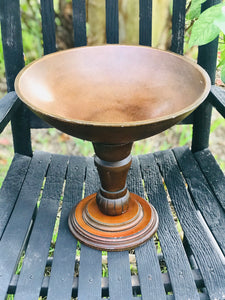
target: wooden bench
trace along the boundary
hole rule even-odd
[[[215,159],[208,148],[211,110],[213,104],[225,118],[225,96],[223,91],[213,85],[209,96],[203,105],[192,115],[193,125],[192,151],[185,147],[134,157],[128,180],[129,190],[143,197],[147,196],[158,212],[160,221],[157,234],[158,246],[153,239],[129,253],[128,251],[103,253],[78,243],[68,230],[67,220],[69,211],[81,198],[83,193],[87,195],[97,191],[99,182],[92,158],[52,154],[40,151],[32,152],[30,137],[30,128],[44,127],[44,123],[32,114],[20,101],[14,91],[14,79],[18,72],[24,65],[21,33],[19,0],[2,0],[0,9],[2,36],[8,88],[8,93],[0,102],[0,131],[4,129],[7,123],[11,121],[13,135],[15,154],[0,192],[0,300],[7,299],[7,295],[13,295],[15,300],[52,299],[64,300],[78,297],[81,300],[106,298],[111,300],[142,299],[225,299],[225,178]],[[44,54],[56,51],[53,0],[41,0],[41,7],[44,48]],[[171,50],[180,54],[183,52],[183,45],[185,14],[185,0],[174,1],[173,8]],[[75,46],[86,46],[85,0],[73,0],[74,14],[73,18],[75,42]],[[152,0],[140,0],[140,44],[151,46],[151,37]],[[108,43],[118,43],[118,0],[106,0],[106,31]],[[217,39],[208,45],[200,47],[198,61],[208,72],[214,84],[217,50]],[[56,222],[59,223],[57,239],[53,255],[49,250]],[[176,219],[178,220],[185,236],[181,239],[179,235]],[[219,1],[208,0],[203,7],[204,9]],[[137,270],[131,273],[131,265],[137,265]],[[107,267],[108,271],[103,278],[103,269]]]

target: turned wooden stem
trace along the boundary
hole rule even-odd
[[[93,143],[96,155],[95,156],[95,164],[98,170],[99,175],[101,183],[101,186],[96,199],[99,208],[104,214],[109,215],[120,215],[128,210],[129,204],[130,195],[126,185],[127,174],[130,167],[132,158],[130,154],[132,146],[132,143],[124,144],[112,145],[97,143]]]

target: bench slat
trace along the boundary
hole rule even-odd
[[[156,250],[153,238],[145,244],[135,249],[135,253],[137,262],[138,272],[140,283],[142,298],[143,300],[147,300],[151,298],[160,299],[165,299],[166,296],[163,282]],[[128,178],[128,187],[130,191],[136,193],[142,197],[145,198],[140,167],[139,165],[140,163],[137,157],[133,157],[132,165],[129,171]]]
[[[53,0],[41,0],[41,10],[42,24],[43,44],[44,50],[44,54],[48,54],[56,51],[56,46],[55,27],[55,16]]]
[[[109,292],[110,300],[125,299],[130,299],[133,297],[132,293],[131,276],[129,259],[129,255],[128,251],[123,251],[119,252],[108,252],[108,263],[109,285]]]
[[[29,157],[18,154],[15,155],[9,169],[6,177],[2,185],[0,192],[0,240],[3,234],[6,224],[7,224],[15,204],[23,183],[25,177],[31,160],[31,158]]]
[[[140,45],[151,46],[152,44],[152,0],[139,0],[139,43]]]
[[[85,177],[86,163],[86,159],[82,157],[71,157],[69,161],[68,169],[66,179],[66,183],[61,214],[61,215],[58,233],[54,254],[49,284],[48,295],[48,300],[63,299],[70,299],[72,291],[72,287],[74,276],[76,249],[77,241],[70,232],[68,226],[68,217],[69,213],[73,206],[77,204],[80,200],[82,196],[84,177]]]
[[[20,193],[18,200],[12,213],[11,217],[0,242],[0,255],[1,259],[0,270],[0,299],[4,299],[7,292],[9,283],[14,271],[17,262],[20,257],[24,242],[32,220],[32,218],[41,189],[46,171],[50,161],[51,156],[47,153],[40,152],[36,152],[33,157],[27,173],[26,178]]]
[[[171,198],[173,204],[185,235],[187,239],[199,268],[209,295],[213,299],[223,299],[225,292],[225,270],[220,258],[214,249],[209,238],[204,229],[196,211],[189,193],[186,189],[183,179],[180,175],[180,170],[176,164],[176,161],[172,151],[166,151],[158,154],[157,157],[157,162],[159,165]]]
[[[207,224],[212,232],[220,247],[225,255],[225,215],[224,211],[221,206],[217,201],[210,189],[207,182],[191,152],[188,148],[181,148],[175,148],[174,151],[176,158],[185,178],[192,197],[199,208]]]
[[[225,178],[224,173],[223,173],[215,159],[209,149],[205,149],[202,151],[198,152],[194,154],[195,158],[196,159],[210,186],[216,196],[225,211]]]
[[[184,298],[186,297],[192,299],[199,299],[199,298],[194,280],[189,263],[180,238],[175,226],[172,214],[169,205],[159,170],[155,162],[153,155],[148,155],[140,156],[140,159],[143,176],[145,183],[145,187],[149,200],[156,209],[159,215],[159,227],[157,233],[165,260],[172,286],[174,296],[178,299]]]
[[[178,1],[173,1],[173,6],[172,25],[172,37],[171,46],[170,50],[174,52],[182,55],[183,53],[184,34],[185,26],[185,14],[186,4],[186,0],[180,0]]]
[[[93,249],[81,244],[80,259],[79,277],[78,290],[78,298],[81,300],[91,299],[96,300],[101,298],[101,289],[102,267],[102,251],[97,250]],[[87,161],[87,171],[85,183],[85,197],[97,191],[99,184],[99,180],[97,172],[93,159],[89,158]]]
[[[41,201],[29,241],[19,279],[14,300],[24,300],[37,299],[39,296],[43,279],[45,268],[54,227],[58,209],[60,198],[62,192],[65,175],[67,167],[68,157],[56,155],[52,157],[52,159],[48,171],[45,185]]]
[[[105,0],[106,2],[106,42],[110,44],[115,44],[119,43],[119,17],[118,4],[118,0]]]
[[[86,33],[86,1],[82,0],[74,0],[72,1],[73,7],[73,17],[74,37],[74,46],[77,47],[82,46],[86,46],[87,42]]]

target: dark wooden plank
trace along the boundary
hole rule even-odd
[[[6,76],[8,91],[14,91],[14,84],[15,78],[18,72],[23,68],[24,64],[23,50],[22,39],[21,25],[20,16],[20,0],[12,0],[10,1],[6,0],[2,0],[0,4],[1,22],[2,41],[3,47],[5,66]]]
[[[67,167],[68,157],[60,155],[53,155],[48,171],[45,185],[41,201],[29,241],[19,279],[14,300],[15,299],[22,300],[38,299],[44,275],[45,267],[51,242],[53,232],[58,209],[60,198],[62,191]]]
[[[199,268],[209,295],[211,299],[223,299],[225,292],[225,269],[218,254],[212,245],[210,239],[206,233],[190,196],[187,190],[174,156],[172,151],[168,150],[157,154],[156,158],[166,184],[170,196],[183,230]]]
[[[165,299],[166,296],[164,286],[162,279],[161,272],[158,259],[156,250],[153,239],[139,247],[135,249],[135,254],[137,262],[138,270],[138,274],[140,283],[142,298],[143,300],[147,300],[151,298],[154,299]],[[138,157],[133,157],[132,164],[128,174],[128,187],[130,191],[135,193],[144,198],[145,198],[140,167],[140,163],[137,158]]]
[[[199,208],[207,224],[212,232],[220,247],[223,253],[225,254],[225,212],[215,198],[211,190],[208,185],[206,180],[192,154],[188,148],[179,147],[181,148],[175,148],[174,151],[176,158],[188,185],[188,188],[195,202]]]
[[[161,247],[169,274],[170,279],[174,296],[178,299],[199,299],[197,290],[186,253],[183,247],[182,242],[176,229],[172,214],[169,205],[164,187],[162,182],[162,178],[154,159],[153,154],[140,156],[140,159],[143,177],[145,182],[145,188],[149,199],[158,212],[159,218],[159,227],[157,232]]]
[[[212,85],[211,88],[211,92],[209,97],[208,98],[210,102],[225,119],[225,90],[222,88],[218,86]]]
[[[123,251],[121,252],[108,252],[108,261],[109,283],[109,295],[111,300],[124,299],[131,299],[133,295],[132,294],[131,276],[129,258],[128,251]]]
[[[81,300],[92,299],[96,299],[96,300],[101,298],[101,288],[102,266],[102,252],[88,247],[82,244],[81,243],[80,262],[79,276],[78,291],[78,298]],[[87,171],[85,183],[85,196],[94,193],[98,190],[99,184],[99,180],[96,168],[95,169],[93,158],[88,158]]]
[[[118,0],[106,0],[106,39],[107,43],[111,44],[115,44],[119,43],[119,17],[118,4]]]
[[[66,179],[66,183],[61,214],[57,240],[56,242],[49,284],[48,295],[48,300],[63,299],[70,299],[72,291],[72,287],[74,276],[75,259],[76,255],[76,249],[77,241],[70,232],[68,226],[68,217],[69,213],[73,206],[77,204],[81,200],[86,167],[86,159],[83,157],[78,157],[72,156],[69,161],[68,169]]]
[[[225,192],[224,194],[225,188],[225,177],[223,172],[220,168],[216,160],[208,148],[194,154],[196,160],[197,160],[200,167],[210,186],[220,203],[224,210],[225,210]]]
[[[211,119],[212,107],[208,100],[209,96],[206,101],[201,104],[194,112],[193,132],[192,143],[192,151],[195,152],[203,150],[209,146],[209,137],[210,133]],[[215,84],[215,78],[217,62],[218,38],[217,38],[211,42],[204,45],[198,47],[198,58],[197,63],[201,66],[206,70],[211,80],[211,84]],[[206,0],[202,5],[202,11],[206,10],[213,5],[217,4],[221,2],[221,0]]]
[[[42,24],[43,44],[44,50],[44,54],[48,54],[56,51],[56,47],[55,30],[55,16],[53,0],[41,0],[41,8]]]
[[[185,16],[186,0],[181,0],[177,1],[173,1],[173,6],[172,25],[172,35],[171,48],[170,50],[174,52],[179,54],[183,54],[184,33],[185,25]]]
[[[10,217],[14,207],[26,175],[30,163],[31,157],[23,156],[19,154],[15,154],[15,155],[9,169],[6,177],[2,185],[0,192],[0,240]]]
[[[7,85],[8,92],[14,91],[14,82],[16,77],[18,73],[24,66],[23,48],[22,41],[21,25],[20,16],[20,1],[18,0],[6,1],[8,0],[4,0],[0,2],[1,23],[2,41],[4,56]],[[27,110],[25,106],[22,104],[17,111],[18,111],[17,117],[12,116],[12,121],[11,119],[12,126],[14,145],[15,152],[26,155],[32,155],[30,140],[29,121],[26,114]]]
[[[15,92],[11,92],[7,94],[0,100],[0,133],[2,132],[10,120],[13,114],[16,110],[20,104],[20,102]]]
[[[142,45],[151,46],[152,42],[152,0],[139,0],[139,44]]]
[[[86,31],[86,1],[84,0],[73,0],[73,16],[74,36],[74,43],[75,47],[84,46],[87,44]]]
[[[7,291],[9,283],[21,253],[23,244],[30,225],[43,182],[44,177],[50,160],[50,154],[42,152],[36,152],[33,157],[30,164],[25,180],[14,209],[10,219],[0,242],[0,299],[4,299]]]

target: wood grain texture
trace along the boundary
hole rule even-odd
[[[174,296],[178,299],[183,299],[187,298],[194,299],[199,299],[199,297],[189,263],[179,235],[175,227],[175,225],[164,188],[161,175],[152,155],[146,155],[140,157],[141,166],[147,194],[150,201],[155,207],[159,215],[159,227],[157,232],[162,252],[164,256],[170,279]]]
[[[218,243],[223,253],[225,254],[225,212],[217,201],[210,188],[206,180],[193,156],[191,152],[188,148],[183,148],[175,148],[174,151],[177,160],[188,186],[188,189],[194,201],[197,205],[210,229]]]
[[[86,7],[85,5],[86,1],[84,0],[74,0],[72,1],[73,5],[73,16],[74,36],[74,45],[75,47],[84,46],[87,44],[86,31]]]
[[[2,132],[8,123],[11,119],[12,115],[16,112],[16,110],[21,103],[18,98],[15,92],[14,91],[5,95],[0,101],[0,133]]]
[[[56,47],[55,28],[55,16],[53,0],[41,0],[41,10],[42,24],[43,44],[44,50],[44,54],[48,54],[56,51]]]
[[[212,85],[211,89],[211,93],[209,97],[208,98],[210,102],[225,119],[225,90],[218,86]]]
[[[173,1],[173,6],[172,25],[172,37],[171,46],[170,50],[174,52],[182,55],[183,53],[184,34],[185,24],[185,16],[186,0],[182,0],[178,1]]]
[[[30,162],[31,158],[26,156],[18,155],[20,154],[15,154],[7,174],[6,178],[5,178],[0,191],[0,240],[10,217],[16,202],[27,172]]]
[[[139,43],[140,45],[151,46],[152,44],[152,0],[139,0]]]
[[[91,299],[96,300],[101,298],[101,288],[102,266],[102,252],[98,250],[93,249],[81,244],[80,261],[79,275],[78,292],[78,298],[81,300]],[[97,191],[99,186],[99,180],[96,168],[95,168],[93,159],[89,158],[87,161],[87,171],[85,183],[85,196],[93,193]]]
[[[35,299],[39,297],[40,292],[45,270],[45,266],[47,260],[57,214],[60,198],[62,191],[64,182],[65,174],[67,167],[68,157],[56,155],[52,157],[52,159],[48,171],[40,205],[38,211],[26,251],[18,283],[14,299],[21,300],[26,300]]]
[[[22,37],[20,15],[20,0],[12,0],[10,1],[6,0],[2,0],[0,4],[1,21],[2,41],[4,57],[5,65],[6,78],[7,82],[8,92],[14,91],[14,81],[17,74],[24,66],[23,46],[22,41]]]
[[[20,255],[26,235],[30,226],[31,221],[36,205],[41,189],[48,165],[50,161],[50,155],[42,152],[36,152],[31,161],[26,177],[19,195],[18,200],[0,242],[0,255],[1,259],[0,270],[0,299],[4,299],[8,288],[8,286],[18,259],[20,258]]]
[[[108,252],[108,261],[109,283],[109,295],[111,300],[124,299],[131,299],[132,297],[132,293],[131,276],[129,258],[128,251],[123,251],[121,252]]]
[[[86,163],[86,159],[83,157],[71,157],[69,161],[68,169],[66,177],[66,183],[61,214],[59,227],[58,234],[54,254],[48,291],[48,299],[52,300],[59,299],[70,299],[72,291],[72,287],[74,276],[74,272],[76,252],[76,248],[77,242],[70,232],[68,226],[68,217],[69,213],[73,206],[77,204],[80,200],[82,196],[84,177],[85,177]]]
[[[137,259],[138,273],[142,297],[143,300],[147,300],[151,298],[160,299],[165,299],[166,295],[163,282],[156,250],[153,238],[143,245],[135,249],[136,261]],[[133,161],[128,175],[128,187],[130,191],[136,193],[142,197],[145,198],[141,172],[140,167],[140,163],[137,157],[133,157]]]
[[[105,0],[106,2],[106,42],[110,44],[115,44],[119,43],[119,17],[118,4],[118,0]]]
[[[196,153],[195,152],[194,156],[198,163],[201,169],[201,170],[206,178],[208,183],[210,186],[224,210],[225,210],[225,192],[224,194],[225,188],[225,179],[223,171],[220,168],[216,160],[208,148]]]
[[[215,299],[223,299],[225,292],[225,270],[219,256],[212,245],[210,239],[205,231],[199,218],[195,207],[192,201],[191,197],[186,188],[178,166],[177,166],[175,158],[171,150],[163,152],[157,154],[156,158],[164,179],[170,196],[185,235],[187,239],[201,273],[210,298]]]

